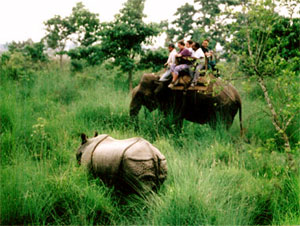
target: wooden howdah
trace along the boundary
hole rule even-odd
[[[179,77],[179,81],[177,85],[170,89],[173,89],[171,90],[184,91],[182,90],[189,91],[193,91],[208,92],[212,91],[213,86],[214,82],[215,84],[216,78],[213,74],[207,74],[209,75],[201,76],[200,76],[197,82],[197,85],[193,87],[190,86],[191,81],[191,77],[189,76],[183,76]]]

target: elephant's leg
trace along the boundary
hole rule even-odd
[[[233,123],[233,120],[235,120],[231,117],[227,119],[225,123],[226,130],[229,130],[231,127]]]

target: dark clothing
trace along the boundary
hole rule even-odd
[[[210,51],[206,48],[202,46],[201,47],[201,48],[204,54],[207,52],[208,52]]]
[[[178,58],[177,56],[178,65],[183,64],[191,64],[190,60],[184,59],[184,57],[189,57],[193,54],[187,49],[185,48],[182,50],[177,54],[181,54],[179,55],[183,56]]]
[[[216,62],[217,61],[213,60],[213,57],[209,57],[207,58],[208,60],[208,69],[217,70],[215,69],[216,63]],[[205,55],[206,52],[209,52],[209,49],[202,46],[201,47],[201,48]]]

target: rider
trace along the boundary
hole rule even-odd
[[[205,39],[202,43],[201,48],[207,58],[208,62],[208,68],[214,70],[215,70],[216,63],[214,59],[213,61],[214,54],[213,51],[208,49],[209,41],[209,39]]]
[[[186,42],[186,47],[193,55],[194,50],[193,50],[192,46],[194,42],[195,41],[189,40]]]
[[[172,88],[176,85],[175,82],[177,82],[178,76],[180,71],[184,70],[189,68],[190,61],[186,58],[189,57],[190,57],[192,53],[186,48],[185,49],[185,44],[183,40],[182,40],[177,43],[180,50],[178,54],[176,54],[176,57],[180,59],[178,59],[179,62],[177,66],[171,68],[173,78],[171,84],[167,87]]]
[[[166,71],[161,77],[161,78],[158,80],[162,82],[167,81],[170,79],[171,75],[171,68],[176,66],[175,63],[175,57],[177,53],[176,48],[175,50],[175,45],[171,43],[171,44],[168,45],[169,55],[168,59],[164,66],[167,66],[167,70]]]
[[[203,52],[201,47],[200,49],[200,44],[196,42],[196,43],[193,44],[192,47],[194,51],[194,53],[192,55],[193,58],[197,60],[198,60],[194,75],[191,85],[191,87],[194,87],[197,83],[200,73],[200,72],[204,66],[205,62],[203,61],[205,57],[204,53]]]

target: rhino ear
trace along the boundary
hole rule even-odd
[[[86,134],[82,133],[81,135],[82,143],[81,142],[82,145],[86,143],[87,142],[87,138]]]
[[[94,136],[95,137],[99,136],[98,135],[98,132],[96,130]]]

